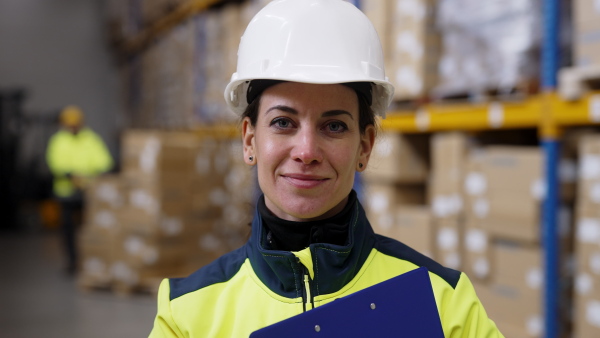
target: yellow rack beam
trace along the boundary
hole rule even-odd
[[[557,95],[553,95],[551,98],[551,104],[554,120],[557,125],[566,127],[571,126],[596,125],[600,123],[600,92],[586,94],[582,99],[575,101],[564,101]]]
[[[432,132],[450,130],[479,130],[502,129],[531,128],[537,127],[541,118],[542,102],[540,97],[534,97],[520,102],[494,102],[482,104],[441,104],[427,105],[415,112],[390,112],[385,120],[381,120],[383,129],[407,133]]]
[[[189,18],[206,9],[222,1],[223,0],[195,0],[185,2],[178,6],[174,10],[158,20],[133,38],[124,42],[122,49],[123,52],[129,55],[137,53],[147,47],[150,42],[167,31]]]
[[[521,102],[495,102],[480,104],[437,104],[427,105],[416,111],[398,111],[388,112],[387,118],[381,121],[383,130],[395,131],[405,133],[415,133],[457,130],[470,131],[504,129],[541,128],[541,135],[551,134],[555,130],[563,127],[600,124],[600,92],[591,92],[578,101],[566,101],[562,99],[555,93],[537,95]]]

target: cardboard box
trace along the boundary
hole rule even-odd
[[[540,301],[543,290],[543,281],[542,258],[543,252],[540,247],[519,245],[520,244],[505,242],[497,242],[493,244],[494,273],[493,284],[500,287],[510,288],[516,290],[520,297],[533,300]]]
[[[392,0],[389,6],[389,23],[389,41],[386,45],[390,46],[386,67],[390,80],[397,87],[394,96],[394,100],[409,100],[425,97],[437,82],[437,67],[440,51],[440,35],[434,23],[434,14],[435,2],[424,0],[407,2],[403,0]]]
[[[485,281],[489,280],[494,270],[492,262],[491,251],[491,239],[486,230],[476,223],[467,222],[465,224],[463,243],[464,243],[464,261],[463,268],[465,273],[473,280]]]
[[[600,253],[600,248],[594,247],[592,250],[589,245],[585,250],[590,252],[583,252],[580,248],[578,251],[575,281],[575,292],[578,297],[600,297],[600,276],[598,270],[598,261]]]
[[[120,212],[119,219],[123,232],[147,236],[153,236],[171,238],[182,238],[186,236],[187,229],[189,226],[187,222],[187,213],[179,215],[170,215],[162,213],[158,213],[153,215],[142,213],[139,210],[128,208]]]
[[[432,167],[432,172],[439,177],[443,175],[452,181],[457,181],[461,182],[464,174],[465,165],[469,150],[469,139],[466,134],[459,132],[445,132],[432,135],[431,145]]]
[[[104,227],[113,227],[117,225],[113,214],[124,207],[126,203],[127,190],[120,175],[104,175],[93,179],[85,190],[84,219],[84,223],[92,224]]]
[[[593,298],[585,297],[576,297],[575,301],[576,303],[575,313],[573,317],[574,319],[573,333],[574,333],[573,337],[580,338],[591,338],[600,336],[600,298],[597,297]]]
[[[600,57],[598,51],[600,47],[600,24],[596,23],[591,27],[578,27],[574,42],[574,64],[581,67],[599,65],[600,63]]]
[[[166,132],[134,130],[129,130],[123,134],[122,149],[122,164],[124,173],[138,176],[156,176],[163,173],[192,173],[196,171],[196,156],[199,145],[199,140],[193,133],[185,132]]]
[[[600,3],[595,0],[574,0],[572,3],[573,9],[573,13],[574,25],[578,26],[589,23],[596,22],[596,23],[600,21]]]
[[[384,55],[386,55],[386,60],[389,53],[390,53],[389,42],[391,19],[392,0],[363,0],[361,3],[361,9],[368,18],[371,21],[377,32],[384,49]]]
[[[534,301],[530,298],[522,298],[519,293],[515,289],[499,287],[495,285],[480,284],[475,284],[477,294],[485,308],[489,318],[495,321],[502,333],[509,337],[509,332],[526,332],[528,337],[541,337],[544,325],[543,316],[543,312],[541,304],[541,299]],[[503,329],[508,329],[505,333]]]
[[[544,157],[541,148],[537,147],[529,147],[517,146],[513,147],[505,146],[491,146],[486,148],[486,153],[482,165],[482,170],[487,180],[488,191],[510,191],[522,194],[527,194],[539,200],[544,196],[545,192],[544,182],[542,177],[544,162]]]
[[[368,214],[371,216],[387,212],[396,211],[399,207],[407,205],[420,205],[425,204],[425,187],[421,185],[400,185],[380,183],[366,182],[364,185],[364,204]]]
[[[486,200],[489,204],[489,208],[487,213],[481,222],[490,234],[495,237],[527,242],[532,243],[537,243],[541,240],[540,223],[541,204],[529,195],[525,194],[499,192],[495,195],[495,191],[490,193],[491,196]]]
[[[441,264],[447,267],[458,270],[462,270],[463,260],[463,245],[462,241],[463,237],[463,229],[462,222],[456,219],[435,219],[435,235],[434,239],[435,247],[435,259]]]
[[[393,132],[384,132],[378,139],[371,154],[367,168],[362,175],[368,181],[398,183],[420,183],[426,181],[428,174],[428,167],[427,154],[428,144],[426,139],[421,135],[405,135]]]
[[[79,250],[81,265],[81,273],[80,277],[82,281],[88,281],[94,285],[108,284],[111,280],[110,267],[115,258],[115,248],[116,248],[119,229],[107,231],[101,227],[85,224],[82,228],[77,238],[77,245]]]
[[[413,206],[401,206],[395,211],[390,211],[388,215],[390,216],[389,220],[382,219],[382,217],[378,217],[377,222],[372,224],[376,233],[395,239],[428,256],[433,258],[433,225],[431,213],[429,207],[423,205],[421,206],[415,205]]]

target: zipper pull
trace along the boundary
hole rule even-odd
[[[305,289],[306,299],[306,309],[308,310],[313,309],[312,299],[310,289],[309,278],[308,274],[305,273],[304,276]]]

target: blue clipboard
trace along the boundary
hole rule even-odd
[[[429,337],[433,338],[444,337],[443,331],[427,269],[421,267],[373,286],[256,331],[251,334],[249,338],[312,337]]]

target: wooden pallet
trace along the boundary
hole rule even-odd
[[[592,66],[563,68],[558,72],[558,93],[564,100],[571,101],[579,99],[586,93],[593,90],[600,90],[600,65],[590,65]]]

